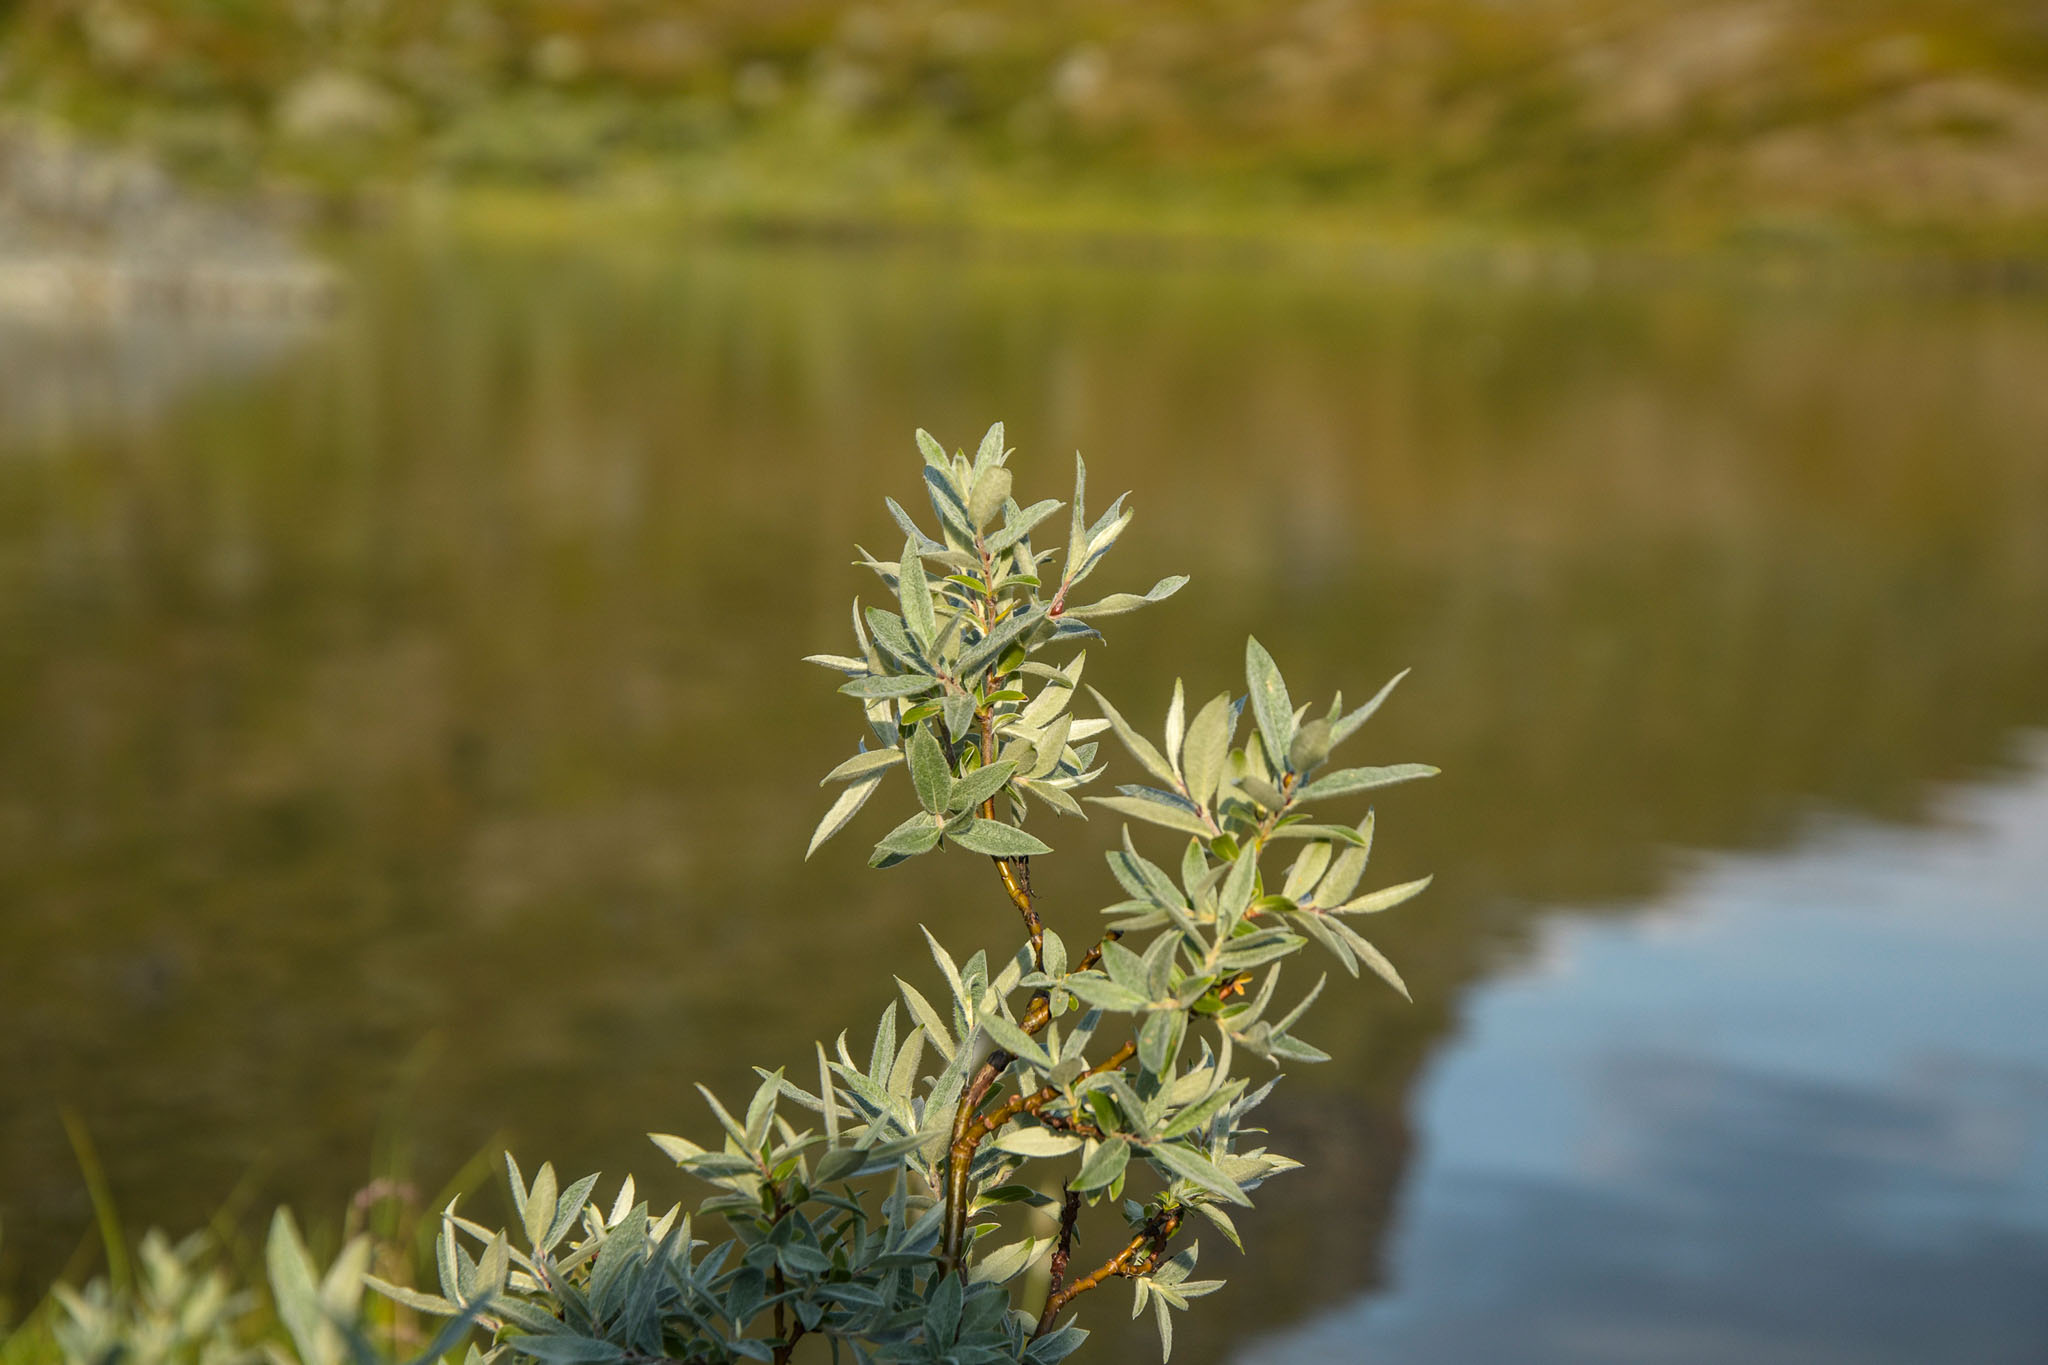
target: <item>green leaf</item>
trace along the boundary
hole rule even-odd
[[[904,761],[903,751],[894,747],[860,752],[841,763],[819,781],[820,787],[835,781],[848,781],[886,769]]]
[[[1147,770],[1170,787],[1178,787],[1178,777],[1159,750],[1135,730],[1099,691],[1091,686],[1090,690],[1118,737],[1129,751]]]
[[[987,540],[986,547],[991,556],[999,554],[1024,538],[1036,525],[1062,505],[1059,501],[1049,499],[1035,503],[1011,517],[1003,529]]]
[[[1401,904],[1419,894],[1432,883],[1432,876],[1384,888],[1329,909],[1329,914],[1370,914],[1385,911]]]
[[[995,857],[1011,858],[1051,853],[1051,847],[1022,829],[1001,821],[976,818],[965,829],[946,835],[951,842],[969,851]]]
[[[1085,511],[1086,466],[1078,451],[1076,457],[1076,473],[1074,493],[1071,503],[1070,531],[1065,564],[1062,576],[1063,583],[1072,581],[1085,559],[1087,526]]]
[[[1322,764],[1328,756],[1332,743],[1329,721],[1315,718],[1299,727],[1290,746],[1287,759],[1289,768],[1298,773],[1311,771]]]
[[[915,439],[926,466],[943,471],[949,468],[949,462],[942,446],[926,431],[920,428],[916,431]]]
[[[878,771],[856,781],[839,796],[825,814],[816,828],[804,855],[807,860],[818,847],[846,826],[871,796],[882,780],[886,771]]]
[[[924,571],[917,544],[914,540],[906,540],[899,566],[898,593],[905,623],[911,635],[921,647],[929,648],[937,634],[928,580]]]
[[[1185,1033],[1186,1012],[1176,1008],[1151,1012],[1140,1027],[1138,1041],[1138,1059],[1145,1070],[1158,1077],[1167,1078]]]
[[[1404,669],[1383,686],[1370,701],[1335,723],[1332,728],[1332,744],[1341,743],[1363,725],[1381,706],[1395,687],[1407,676],[1410,670]]]
[[[965,810],[975,808],[1001,790],[1015,772],[1016,765],[1006,759],[975,770],[955,783],[948,804],[950,810]]]
[[[1087,801],[1104,806],[1119,813],[1173,829],[1205,837],[1212,833],[1200,817],[1187,807],[1145,797],[1131,796],[1087,797]]]
[[[974,1284],[992,1283],[997,1284],[1007,1283],[1035,1263],[1053,1245],[1050,1238],[1028,1238],[1001,1248],[976,1261],[969,1273],[969,1283]]]
[[[1189,726],[1182,754],[1182,767],[1190,797],[1199,805],[1207,807],[1214,798],[1228,754],[1236,717],[1229,694],[1225,693],[1207,703]]]
[[[1049,1070],[1053,1063],[1042,1044],[1016,1024],[997,1012],[992,1011],[982,1015],[977,1022],[991,1042],[1013,1056],[1028,1061],[1042,1070]]]
[[[558,1189],[557,1178],[551,1163],[544,1163],[535,1176],[523,1212],[524,1229],[531,1245],[540,1249],[555,1218]]]
[[[928,724],[919,727],[909,740],[907,748],[909,770],[920,802],[926,811],[936,813],[946,810],[953,783],[951,771],[944,749]]]
[[[984,637],[962,653],[957,664],[959,677],[970,679],[992,664],[1009,644],[1042,619],[1044,609],[1036,605],[1015,608]]]
[[[1000,467],[1006,454],[1004,424],[998,420],[988,428],[979,444],[973,467],[977,475],[992,467]]]
[[[983,469],[976,475],[968,503],[969,521],[978,532],[1001,510],[1010,496],[1012,477],[1008,469],[997,466]]]
[[[1135,1013],[1146,1009],[1151,1002],[1146,996],[1116,983],[1103,976],[1088,974],[1069,977],[1060,983],[1091,1008],[1105,1009],[1123,1013]]]
[[[1178,1143],[1161,1143],[1147,1149],[1147,1157],[1171,1173],[1240,1205],[1249,1206],[1251,1201],[1243,1189],[1206,1156]]]
[[[864,677],[851,680],[837,689],[843,694],[865,699],[910,697],[927,692],[939,686],[938,678],[918,673]]]
[[[1068,618],[1086,620],[1124,614],[1170,597],[1189,581],[1188,575],[1172,575],[1159,581],[1146,594],[1113,593],[1093,603],[1065,608],[1063,615]]]
[[[1430,765],[1409,763],[1380,767],[1366,767],[1338,770],[1307,784],[1296,793],[1296,800],[1305,802],[1347,795],[1437,775],[1441,770]]]
[[[911,817],[876,844],[876,851],[911,856],[928,851],[937,845],[942,829],[941,823],[931,814],[918,814]]]
[[[1034,1125],[1014,1128],[995,1138],[994,1145],[1000,1150],[1028,1158],[1051,1158],[1065,1155],[1080,1149],[1082,1141],[1079,1137]]]
[[[1102,1141],[1084,1161],[1077,1175],[1068,1182],[1069,1189],[1082,1193],[1109,1186],[1125,1172],[1130,1155],[1130,1145],[1121,1138],[1110,1137]]]
[[[508,1337],[505,1344],[513,1351],[541,1361],[548,1365],[607,1365],[624,1359],[624,1348],[606,1341],[575,1335],[532,1334]]]
[[[949,737],[956,741],[966,738],[974,724],[975,710],[974,698],[965,692],[949,688],[941,700],[941,712]]]
[[[1250,701],[1264,745],[1266,754],[1276,759],[1288,753],[1294,733],[1293,707],[1283,679],[1271,656],[1255,638],[1248,638],[1246,654],[1246,670]]]

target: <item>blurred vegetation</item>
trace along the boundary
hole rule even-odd
[[[1044,0],[1040,5],[724,0],[677,6],[646,0],[20,0],[0,8],[0,99],[151,150],[184,175],[227,186],[297,187],[315,203],[359,208],[421,184],[605,190],[598,203],[641,203],[729,224],[836,233],[958,224],[1115,232],[1423,236],[1456,222],[1464,231],[1666,244],[1831,246],[1851,242],[2023,252],[2048,242],[2048,9],[2001,0],[1679,0],[1629,6],[1609,0],[1309,0],[1293,3]]]

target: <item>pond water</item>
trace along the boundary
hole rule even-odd
[[[1945,993],[2013,969],[2020,949],[1949,904],[1910,849],[1973,866],[1948,793],[2034,791],[2048,683],[2048,311],[2038,300],[1671,286],[1513,289],[1280,270],[651,244],[493,248],[394,239],[351,248],[356,297],[324,331],[115,420],[0,424],[0,1283],[31,1296],[86,1243],[91,1216],[58,1113],[69,1106],[94,1136],[125,1223],[181,1228],[286,1198],[319,1219],[377,1172],[408,1172],[426,1198],[491,1143],[684,1194],[640,1134],[706,1127],[691,1080],[727,1089],[874,1015],[921,956],[919,922],[959,949],[1007,946],[1010,919],[984,868],[926,862],[870,873],[855,835],[801,862],[824,771],[854,745],[856,717],[802,653],[843,647],[852,542],[891,543],[881,496],[914,491],[916,426],[958,445],[1005,419],[1023,492],[1064,498],[1079,447],[1098,490],[1134,489],[1138,517],[1108,572],[1125,587],[1188,571],[1191,587],[1113,634],[1090,679],[1149,714],[1181,673],[1197,691],[1230,684],[1254,628],[1303,696],[1416,671],[1361,740],[1359,761],[1432,761],[1445,775],[1381,800],[1377,877],[1439,876],[1383,933],[1418,1002],[1342,982],[1307,1028],[1335,1061],[1290,1075],[1270,1109],[1276,1143],[1310,1166],[1263,1191],[1246,1261],[1212,1246],[1204,1267],[1234,1281],[1176,1346],[1176,1360],[1300,1359],[1301,1341],[1383,1342],[1374,1359],[1489,1359],[1490,1339],[1432,1330],[1461,1261],[1485,1268],[1488,1321],[1524,1311],[1546,1265],[1582,1304],[1617,1236],[1677,1258],[1751,1246],[1816,1296],[1863,1294],[1851,1226],[1742,1216],[1798,1169],[1899,1205],[1884,1234],[1908,1245],[2013,1231],[2011,1266],[2035,1265],[2040,1203],[1961,1194],[1987,1147],[1886,1165],[1885,1134],[1949,1094],[2024,1095],[2048,1048],[1949,1078],[1873,1062],[1841,1104],[1813,1102],[1752,1054],[1826,1070],[1824,1025],[1782,1010],[1744,1026],[1743,1049],[1601,1054],[1594,1043],[1750,994],[1733,927],[1664,940],[1642,925],[1768,926],[1759,943],[1819,930],[1779,879],[1838,868],[1823,920],[1864,986],[1834,993],[1845,1036],[1885,1017],[1901,972],[1924,960]],[[1036,869],[1056,927],[1110,901],[1097,820]],[[1613,1165],[1567,1172],[1637,1203],[1543,1222],[1582,1127],[1615,1113]],[[1631,1216],[1704,1196],[1739,1202],[1712,1247]],[[1966,1059],[2024,1050],[1975,1012],[1944,1025]],[[1529,1128],[1524,1186],[1485,1163]],[[1528,1067],[1578,1068],[1537,1113]],[[1578,951],[1607,965],[1552,979],[1527,967]],[[1932,1286],[1929,1312],[1966,1318],[1982,1299]],[[1626,1284],[1644,1314],[1693,1308]],[[1118,1332],[1122,1295],[1103,1295],[1092,1320]],[[72,382],[121,402],[120,375]],[[1999,923],[2048,913],[2019,893]]]

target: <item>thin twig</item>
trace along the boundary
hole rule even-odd
[[[1050,1262],[1050,1272],[1045,1309],[1041,1316],[1035,1335],[1042,1335],[1050,1326],[1050,1316],[1056,1311],[1055,1304],[1059,1301],[1076,1235],[1079,1212],[1083,1196],[1080,1192],[1067,1189],[1063,1186],[1063,1200],[1057,1241]]]
[[[1079,1295],[1095,1288],[1108,1279],[1117,1277],[1134,1278],[1148,1273],[1159,1264],[1168,1243],[1180,1226],[1183,1214],[1177,1208],[1155,1214],[1119,1254],[1070,1286],[1049,1296],[1034,1336],[1041,1336],[1051,1329],[1059,1311]]]

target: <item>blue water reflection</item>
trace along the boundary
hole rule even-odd
[[[2048,740],[2040,740],[2025,781],[1952,793],[1932,831],[1859,824],[1825,827],[1787,854],[1707,858],[1641,918],[1554,921],[1532,968],[1482,988],[1470,998],[1462,1033],[1417,1097],[1422,1149],[1390,1252],[1388,1289],[1243,1350],[1242,1364],[1470,1362],[2011,1362],[2048,1360]]]

